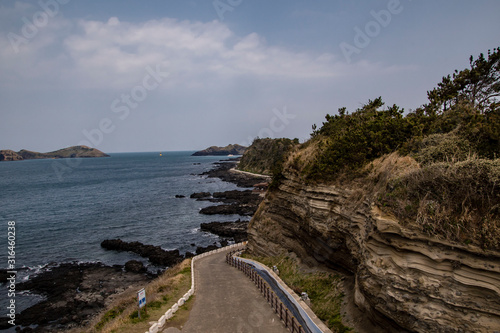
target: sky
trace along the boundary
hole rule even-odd
[[[468,67],[470,57],[500,46],[500,1],[426,0],[381,0],[365,1],[343,0],[106,0],[54,0],[20,1],[2,0],[0,4],[0,149],[25,149],[42,152],[83,144],[109,153],[124,152],[198,150],[214,145],[221,146],[234,143],[249,145],[255,137],[287,137],[308,140],[313,124],[321,125],[326,114],[335,114],[341,106],[353,111],[380,95],[387,105],[397,104],[409,112],[427,102],[427,91],[433,89],[443,76]]]

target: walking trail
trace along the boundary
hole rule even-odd
[[[246,277],[244,273],[226,263],[225,258],[229,250],[208,256],[197,261],[194,266],[195,278],[197,284],[194,303],[187,322],[182,329],[182,333],[250,333],[255,332],[278,333],[287,333],[288,331],[250,279]],[[176,329],[165,329],[163,333],[180,332]]]

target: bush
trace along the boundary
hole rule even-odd
[[[413,156],[419,163],[426,165],[438,162],[455,161],[463,161],[470,157],[472,152],[474,151],[471,144],[467,139],[460,137],[456,131],[444,134],[432,134],[423,139],[419,145],[420,146]]]
[[[318,148],[319,152],[314,160],[304,169],[306,178],[311,180],[332,179],[341,173],[350,172],[358,170],[369,162],[383,155],[394,151],[411,137],[412,125],[403,115],[404,110],[395,105],[385,110],[379,110],[384,104],[380,96],[352,114],[347,114],[345,108],[339,109],[339,115],[326,116],[327,120],[320,129],[312,134],[312,140],[319,141]]]
[[[249,172],[261,174],[272,175],[281,169],[281,165],[284,157],[291,148],[299,144],[298,139],[293,140],[285,138],[274,139],[266,138],[262,139],[258,138],[253,141],[251,146],[244,153],[238,165],[238,169]]]

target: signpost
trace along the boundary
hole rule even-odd
[[[140,317],[140,311],[142,307],[146,306],[146,292],[144,288],[139,291],[138,292],[138,307],[139,305],[138,314],[139,319]],[[147,313],[147,308],[145,310]]]

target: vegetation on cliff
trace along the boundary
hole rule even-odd
[[[238,155],[242,155],[245,151],[247,147],[236,144],[231,144],[224,147],[222,147],[212,146],[203,150],[193,153],[192,156],[215,156]]]
[[[244,171],[260,174],[271,175],[280,170],[286,153],[293,147],[299,144],[299,140],[297,139],[292,140],[287,138],[280,138],[276,139],[266,138],[256,138],[251,145],[244,153],[238,165],[238,169]]]
[[[402,223],[416,228],[432,236],[488,248],[500,249],[500,159],[500,101],[500,48],[489,51],[486,57],[482,54],[475,60],[471,56],[469,68],[445,77],[436,88],[428,92],[429,103],[409,113],[395,104],[385,108],[381,97],[377,98],[350,114],[345,108],[340,108],[337,115],[327,115],[320,129],[314,125],[310,140],[288,155],[286,165],[277,175],[274,180],[280,180],[281,172],[294,173],[309,183],[321,183],[370,184],[363,196],[370,197],[387,212],[395,215]],[[393,164],[390,173],[380,168],[389,155]],[[403,160],[403,170],[394,170],[397,160]]]

